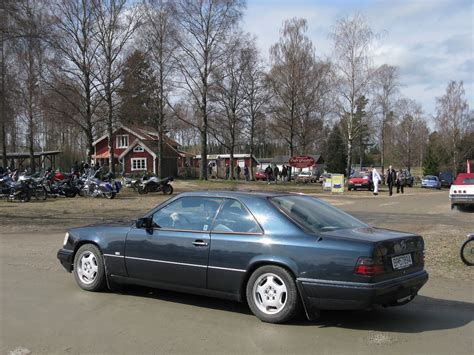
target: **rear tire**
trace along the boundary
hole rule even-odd
[[[285,269],[281,267],[271,265],[267,265],[259,268],[253,272],[248,281],[246,288],[246,297],[249,306],[254,315],[262,321],[272,323],[283,323],[288,321],[294,317],[298,312],[300,304],[299,296],[293,276]]]
[[[110,192],[106,192],[105,195],[107,199],[114,199],[116,195],[116,192],[112,192],[114,191]]]
[[[77,284],[84,290],[95,292],[103,290],[106,286],[105,269],[101,252],[94,244],[83,244],[77,251],[74,258],[74,264],[73,271]]]
[[[167,185],[164,186],[162,191],[164,195],[165,194],[171,195],[173,192],[173,188],[172,186],[167,184]]]

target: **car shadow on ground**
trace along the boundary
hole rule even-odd
[[[322,311],[320,318],[314,321],[307,320],[303,313],[285,326],[311,326],[323,328],[333,327],[357,330],[364,330],[384,332],[413,333],[420,333],[428,331],[460,328],[474,320],[474,303],[446,300],[423,296],[418,296],[413,302],[401,307],[379,308],[368,311]],[[123,295],[152,298],[163,301],[177,303],[198,307],[253,316],[246,303],[232,301],[162,290],[152,289],[136,286],[128,286],[119,292]]]
[[[420,333],[430,331],[460,328],[473,321],[474,321],[474,303],[439,299],[425,296],[418,296],[413,302],[401,307],[379,308],[369,311],[326,311],[321,313],[321,318],[312,323],[320,327],[334,327],[358,330],[366,330],[384,332],[413,333]]]

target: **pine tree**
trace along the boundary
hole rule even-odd
[[[342,138],[342,134],[338,122],[332,129],[329,135],[327,143],[327,168],[328,172],[335,173],[345,173],[346,161],[347,158],[345,146]]]
[[[118,92],[121,99],[121,106],[120,119],[122,123],[141,124],[148,124],[153,114],[153,102],[156,78],[154,76],[147,57],[141,50],[136,50],[127,57],[123,73],[123,84]]]
[[[427,153],[423,161],[423,173],[425,176],[428,175],[433,175],[437,176],[439,172],[439,160],[437,156],[435,154],[432,145],[431,141],[427,149]]]

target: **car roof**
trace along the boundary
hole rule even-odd
[[[469,179],[473,179],[474,177],[474,173],[459,173],[456,177],[455,182],[454,180],[454,185],[463,185],[463,180],[467,178]]]
[[[232,197],[236,198],[241,197],[252,197],[263,198],[274,197],[278,196],[291,195],[291,193],[285,192],[258,191],[242,191],[220,190],[202,190],[200,191],[184,192],[179,194],[179,196],[192,196],[215,197]]]

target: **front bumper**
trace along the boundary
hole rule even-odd
[[[71,272],[73,268],[73,262],[74,252],[73,250],[65,249],[59,249],[57,253],[57,257],[59,260],[62,266],[69,272]]]
[[[320,309],[343,310],[369,309],[376,305],[385,306],[393,306],[402,305],[412,300],[417,294],[419,290],[428,280],[428,274],[424,269],[415,273],[371,284],[366,283],[320,280],[301,278],[297,279],[297,285],[303,300],[308,316],[312,313],[316,313]]]

